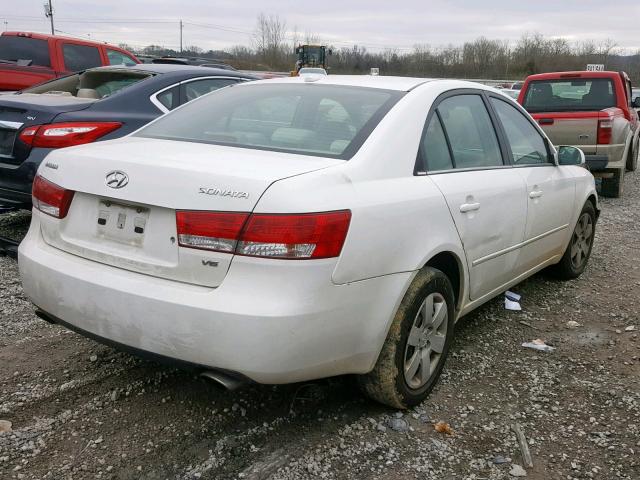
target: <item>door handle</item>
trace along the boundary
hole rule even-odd
[[[529,193],[529,198],[533,199],[541,197],[543,195],[543,191],[541,190],[534,190]]]
[[[480,203],[475,202],[477,203],[467,203],[460,205],[460,212],[465,213],[479,210],[480,206]]]

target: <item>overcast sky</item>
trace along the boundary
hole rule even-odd
[[[184,21],[184,45],[197,45],[205,49],[223,48],[238,44],[249,45],[258,13],[278,15],[286,22],[288,31],[308,32],[318,35],[322,42],[339,47],[361,45],[376,51],[384,48],[411,49],[414,44],[429,44],[433,46],[456,45],[481,36],[514,42],[525,32],[539,32],[548,36],[561,36],[573,41],[614,39],[621,48],[630,51],[640,48],[640,2],[629,0],[608,1],[576,0],[487,0],[483,1],[457,0],[448,1],[434,0],[360,0],[356,1],[334,0],[307,1],[257,0],[53,0],[56,30],[66,33],[117,44],[123,42],[139,48],[153,43],[176,49],[179,44],[179,18]],[[43,0],[0,0],[0,29],[48,32],[50,27],[43,13]]]

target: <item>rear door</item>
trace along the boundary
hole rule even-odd
[[[439,101],[436,110],[430,114],[421,147],[426,170],[443,194],[463,244],[470,274],[470,299],[475,300],[495,290],[514,278],[519,254],[517,250],[523,240],[526,220],[525,186],[521,177],[506,161],[485,98],[480,92],[471,90],[449,96]]]
[[[515,171],[520,175],[526,184],[527,194],[527,218],[524,244],[520,252],[519,271],[523,273],[534,268],[555,255],[560,255],[574,208],[575,181],[570,172],[555,165],[543,137],[526,115],[517,108],[500,97],[491,95],[490,101],[503,130],[508,146],[508,152]]]

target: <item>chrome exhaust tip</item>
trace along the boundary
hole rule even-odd
[[[200,377],[202,377],[212,381],[217,385],[220,386],[229,391],[233,391],[236,390],[245,384],[246,382],[242,380],[227,374],[217,371],[205,371],[200,373]]]

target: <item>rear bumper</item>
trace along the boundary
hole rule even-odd
[[[365,373],[373,367],[398,304],[413,275],[409,272],[385,276],[344,285],[331,284],[331,273],[335,266],[335,259],[312,261],[313,265],[306,263],[236,257],[222,285],[214,289],[161,279],[108,266],[63,252],[46,244],[40,234],[38,213],[34,212],[31,229],[19,247],[19,266],[25,292],[38,307],[77,330],[130,348],[197,365],[234,372],[260,383],[287,383],[350,373]]]

